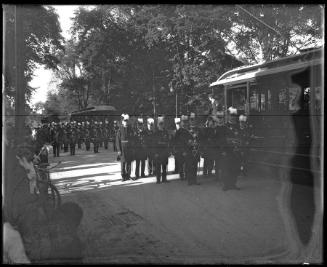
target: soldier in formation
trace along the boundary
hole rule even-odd
[[[188,185],[200,185],[197,181],[197,175],[198,165],[200,161],[200,138],[199,140],[200,131],[198,127],[196,126],[195,121],[195,114],[191,112],[190,119],[190,128],[189,132],[191,138],[187,139],[188,144],[186,156],[186,172],[185,172],[188,183]]]
[[[228,122],[226,126],[226,132],[225,134],[226,138],[225,155],[222,161],[222,171],[223,169],[222,179],[223,189],[224,191],[232,189],[240,189],[236,186],[237,178],[239,174],[241,162],[240,151],[240,140],[239,129],[237,120],[238,118],[237,113],[237,109],[230,107],[228,110]]]
[[[84,135],[85,147],[86,151],[90,151],[91,145],[91,131],[90,122],[88,121],[86,121],[86,127],[85,125]]]
[[[122,124],[117,133],[117,138],[116,142],[118,154],[120,156],[121,166],[121,171],[122,181],[127,181],[125,180],[131,179],[131,163],[133,159],[134,155],[133,147],[134,135],[132,127],[129,124],[129,115],[127,114],[123,114],[122,117]]]
[[[164,117],[162,116],[158,118],[158,128],[153,137],[153,144],[156,149],[154,153],[154,156],[156,172],[157,184],[162,183],[160,182],[165,183],[169,182],[167,179],[167,169],[169,153],[170,152],[169,137],[168,131],[165,128],[164,121]]]
[[[116,152],[117,151],[116,138],[119,128],[118,122],[115,120],[114,119],[112,131],[110,132],[112,132],[111,136],[113,144],[113,150]]]
[[[69,142],[70,151],[70,155],[75,155],[75,151],[77,139],[78,138],[77,131],[77,130],[74,123],[72,123],[67,129],[67,135]]]
[[[181,180],[185,180],[186,178],[186,162],[188,155],[190,151],[189,140],[193,140],[193,137],[189,131],[188,128],[188,116],[183,115],[182,117],[181,115],[181,125],[179,129],[176,132],[173,143],[174,149],[173,147],[174,154],[178,163],[178,167],[179,175]]]
[[[215,124],[214,120],[212,116],[209,116],[206,122],[206,124],[201,133],[200,140],[201,153],[204,160],[203,167],[203,175],[207,176],[212,174],[212,171],[214,166],[215,158],[215,154],[217,153],[215,135]]]
[[[102,130],[103,136],[103,141],[105,150],[106,149],[108,149],[108,145],[110,137],[110,133],[109,122],[106,120]]]
[[[93,144],[94,153],[98,153],[100,140],[100,136],[98,135],[100,135],[99,130],[98,123],[99,122],[95,121],[93,127],[91,125],[91,140]]]
[[[222,172],[222,163],[226,154],[226,129],[224,119],[224,114],[222,111],[218,111],[215,116],[214,118],[215,122],[214,135],[214,143],[213,147],[214,151],[215,151],[214,156],[215,173],[217,180],[221,182]]]
[[[145,137],[146,155],[148,163],[148,172],[149,176],[154,175],[156,175],[155,168],[155,161],[154,154],[155,150],[154,139],[154,119],[152,118],[148,118],[147,121],[147,128],[145,132]]]
[[[239,125],[240,145],[241,166],[240,168],[242,175],[245,176],[247,175],[248,163],[250,143],[251,139],[253,136],[252,131],[252,127],[247,124],[247,116],[246,116],[242,114],[239,117]]]
[[[59,157],[60,155],[60,148],[62,143],[63,137],[63,130],[60,126],[59,123],[53,123],[52,126],[52,128],[50,132],[50,136],[53,148],[53,151],[54,157]]]
[[[135,157],[136,164],[135,173],[135,178],[137,179],[141,176],[143,179],[145,176],[145,163],[147,156],[146,146],[145,139],[145,131],[143,123],[143,118],[138,118],[137,124],[134,133],[135,139],[134,143]],[[140,164],[141,166],[141,175],[140,172]]]

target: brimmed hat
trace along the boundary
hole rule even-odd
[[[123,120],[129,120],[129,115],[127,114],[123,114],[122,118],[123,116]]]
[[[181,119],[179,118],[175,118],[174,120],[175,124],[177,124],[181,122]]]
[[[143,118],[138,118],[137,122],[138,120],[138,123],[143,123]]]
[[[147,121],[148,124],[150,124],[154,123],[154,119],[152,118],[148,118]]]
[[[239,116],[239,121],[242,122],[240,121],[244,122],[247,121],[247,116],[246,116],[242,114],[242,115]]]
[[[164,122],[164,116],[158,116],[158,124],[160,122]]]
[[[192,112],[190,114],[190,119],[194,119],[195,118],[195,114],[196,113]]]
[[[229,114],[232,115],[237,115],[237,109],[233,107],[229,107],[228,110]]]

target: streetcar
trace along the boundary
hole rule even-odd
[[[258,138],[252,143],[251,150],[252,162],[262,164],[267,166],[297,170],[304,173],[308,172],[319,173],[321,169],[322,142],[323,118],[322,102],[324,90],[322,77],[324,69],[323,55],[324,47],[304,50],[299,54],[251,66],[245,66],[230,70],[219,77],[217,81],[213,82],[210,87],[217,100],[221,103],[221,109],[225,112],[227,121],[227,109],[231,106],[237,108],[239,114],[245,114],[248,118],[248,123],[252,125],[254,134]]]

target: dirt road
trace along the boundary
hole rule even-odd
[[[169,184],[155,184],[155,177],[148,177],[133,181],[121,182],[120,163],[116,161],[116,154],[110,149],[105,151],[102,147],[99,154],[78,149],[75,157],[65,153],[59,158],[51,158],[51,162],[63,161],[61,165],[54,170],[51,176],[62,195],[63,201],[75,201],[80,204],[84,211],[84,215],[80,229],[80,236],[84,244],[84,263],[236,263],[256,263],[269,262],[287,251],[287,237],[278,206],[278,197],[280,190],[280,180],[251,174],[238,180],[241,190],[222,191],[221,187],[214,177],[199,177],[200,185],[189,186],[172,174],[168,176]],[[173,158],[169,159],[169,171],[173,170]]]

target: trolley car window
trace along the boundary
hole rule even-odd
[[[243,111],[245,110],[246,98],[246,87],[238,87],[240,88],[235,88],[227,90],[227,100],[228,98],[227,104],[228,106],[232,106],[238,109]]]
[[[256,86],[252,85],[250,87],[250,95],[249,93],[250,97],[249,101],[250,103],[250,111],[255,111],[259,112],[260,111],[259,106],[259,94],[258,94]]]

